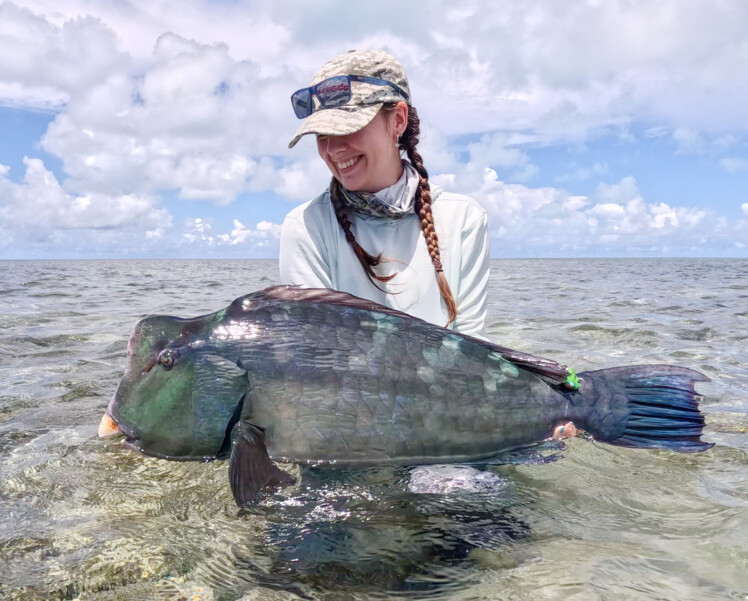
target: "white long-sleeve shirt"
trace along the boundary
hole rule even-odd
[[[352,231],[358,243],[369,253],[375,256],[381,252],[384,261],[375,268],[376,273],[386,275],[395,272],[396,276],[387,282],[377,282],[378,289],[367,277],[337,221],[327,190],[318,197],[293,209],[286,217],[282,226],[280,248],[280,278],[282,283],[310,288],[331,288],[379,303],[441,326],[447,325],[448,313],[439,291],[436,273],[428,253],[418,218],[413,212],[398,220],[351,214]],[[486,212],[476,201],[466,196],[445,192],[437,186],[432,186],[432,209],[444,272],[457,304],[457,318],[449,327],[464,334],[483,337],[489,272],[489,247]]]

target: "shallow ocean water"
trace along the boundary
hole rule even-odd
[[[748,260],[670,259],[564,260],[502,260],[492,262],[487,335],[497,343],[567,363],[579,371],[635,363],[672,363],[700,370],[713,380],[699,386],[708,426],[704,438],[717,444],[701,455],[624,449],[580,438],[508,454],[472,476],[465,468],[340,470],[304,469],[300,484],[269,498],[250,511],[237,511],[229,492],[226,463],[180,463],[145,457],[115,442],[97,439],[96,428],[123,372],[127,339],[136,321],[149,312],[190,317],[223,308],[232,298],[278,283],[275,261],[0,261],[0,599],[163,600],[444,598],[449,599],[611,599],[748,600]]]

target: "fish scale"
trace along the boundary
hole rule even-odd
[[[106,412],[135,448],[150,455],[175,459],[219,458],[231,451],[230,481],[237,504],[252,502],[263,489],[290,483],[294,479],[274,465],[273,460],[318,464],[368,465],[474,461],[546,439],[558,424],[571,420],[600,440],[619,445],[689,451],[702,451],[712,446],[700,440],[704,422],[696,401],[695,383],[708,380],[702,374],[685,368],[659,365],[618,367],[579,374],[578,384],[566,366],[442,328],[372,302],[335,291],[274,287],[237,299],[228,308],[199,318],[148,317],[137,325],[130,339],[127,371]]]
[[[304,306],[281,303],[271,320],[265,312],[256,318],[263,323],[262,337],[237,341],[233,351],[240,366],[250,374],[251,386],[247,399],[251,406],[250,422],[265,430],[265,442],[270,455],[295,461],[367,463],[402,462],[418,458],[426,447],[430,455],[442,458],[486,456],[513,445],[516,436],[538,439],[549,435],[554,422],[563,417],[558,410],[564,397],[542,382],[536,393],[523,396],[519,404],[526,410],[507,412],[508,403],[497,396],[492,403],[486,404],[486,381],[490,392],[506,387],[510,393],[516,388],[531,390],[537,378],[531,373],[501,368],[507,361],[499,356],[488,357],[491,350],[481,342],[449,333],[436,337],[432,326],[419,322],[420,328],[411,328],[405,345],[399,316],[374,314],[353,308],[319,304]],[[296,336],[293,356],[279,363],[275,347]],[[284,420],[277,420],[278,404],[289,404],[296,408],[296,414],[284,410]],[[355,443],[360,436],[381,441],[375,448]],[[279,380],[295,390],[278,394]],[[356,392],[346,398],[338,395],[341,388]],[[506,383],[512,378],[519,380],[515,387]],[[408,354],[395,352],[408,346]],[[346,342],[355,337],[355,346]]]

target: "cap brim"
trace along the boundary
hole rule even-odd
[[[293,148],[300,139],[307,134],[327,135],[336,136],[352,134],[358,131],[370,123],[382,107],[383,103],[378,103],[367,106],[353,108],[348,106],[318,110],[306,119],[289,144],[288,148]]]

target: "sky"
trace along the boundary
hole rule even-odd
[[[300,123],[291,109],[290,93],[307,85],[323,62],[350,49],[386,49],[403,63],[422,125],[420,150],[433,183],[477,199],[488,211],[492,257],[748,257],[748,3],[743,0],[453,0],[301,1],[277,0],[0,0],[0,259],[197,258],[277,258],[282,218],[295,206],[322,193],[331,177],[308,135],[293,150],[286,147]]]

